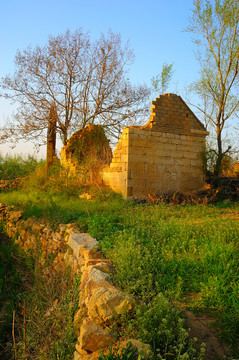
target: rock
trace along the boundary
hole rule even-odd
[[[97,287],[112,287],[112,284],[109,283],[110,278],[109,274],[102,271],[92,266],[89,266],[84,272],[81,279],[80,290],[84,289],[89,292],[90,289],[93,289]]]
[[[120,343],[120,347],[123,348],[125,348],[130,341],[130,345],[131,344],[129,348],[130,349],[136,348],[136,354],[139,355],[143,356],[143,359],[145,359],[149,358],[150,355],[152,355],[152,350],[150,345],[142,342],[138,340],[132,339],[128,339],[130,340],[124,340],[124,341]]]
[[[83,355],[85,354],[79,354],[76,350],[74,354],[74,359],[72,360],[98,360],[99,358],[99,352],[97,351],[89,354]]]
[[[75,347],[77,352],[81,355],[88,355],[88,352],[82,349],[80,344],[77,342]]]
[[[90,261],[86,263],[86,267],[93,265],[94,267],[95,268],[102,271],[103,272],[108,273],[110,274],[113,270],[113,265],[112,265],[110,260],[106,259],[103,259],[99,262],[95,260]]]
[[[90,266],[84,271],[81,279],[79,301],[79,305],[82,307],[87,305],[92,295],[94,289],[99,288],[113,288],[113,285],[109,282],[110,278],[109,274],[105,273],[100,270],[99,270],[92,266]]]
[[[20,219],[22,215],[22,211],[18,210],[20,211],[12,211],[9,216],[9,219],[12,221],[16,222]]]
[[[91,297],[86,301],[86,305],[88,308],[88,314],[90,318],[95,320],[101,323],[107,323],[111,319],[114,314],[118,314],[119,315],[123,313],[127,310],[131,310],[134,302],[132,297],[128,295],[123,293],[117,289],[113,287],[108,288],[102,287],[100,288],[93,289]]]
[[[31,229],[33,233],[39,233],[45,226],[38,223],[34,223],[32,226],[32,229]]]
[[[80,354],[76,351],[74,352],[74,356],[73,360],[82,360],[82,358]]]
[[[92,196],[91,195],[87,193],[82,193],[84,194],[80,194],[79,197],[81,199],[91,200]]]
[[[103,258],[103,254],[99,251],[97,251],[89,249],[84,249],[83,251],[82,249],[82,254],[81,254],[84,258],[86,261],[95,260],[101,260]]]
[[[98,245],[98,241],[90,236],[89,234],[85,233],[81,233],[78,231],[72,231],[72,232],[69,236],[68,240],[68,244],[72,249],[74,253],[74,254],[77,258],[83,251],[83,254],[85,250],[91,250]]]
[[[88,351],[95,352],[93,351],[98,351],[99,348],[105,348],[114,343],[115,342],[115,338],[111,335],[108,328],[104,328],[95,322],[88,319],[85,319],[80,329],[80,336],[78,339],[80,346],[80,350]]]
[[[59,231],[61,235],[64,235],[68,226],[68,224],[59,224]]]

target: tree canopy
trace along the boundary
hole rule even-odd
[[[199,80],[193,83],[192,88],[201,100],[196,106],[200,110],[207,122],[213,125],[215,129],[217,142],[217,158],[214,173],[217,177],[220,173],[222,160],[230,148],[223,148],[223,139],[222,134],[226,122],[238,112],[239,106],[238,70],[239,62],[239,4],[238,0],[194,0],[194,6],[190,20],[190,24],[187,30],[194,34],[194,41],[197,48],[197,55],[200,65],[200,76]]]
[[[107,35],[102,34],[99,39],[92,41],[88,33],[84,33],[80,28],[72,33],[68,30],[63,34],[56,36],[50,36],[46,46],[29,47],[24,50],[17,52],[15,59],[15,73],[1,79],[2,96],[12,100],[18,104],[17,110],[11,122],[3,128],[1,137],[2,141],[11,140],[32,140],[43,144],[46,139],[46,130],[48,126],[50,109],[53,105],[57,116],[56,132],[61,135],[64,145],[71,133],[91,123],[100,124],[107,128],[111,135],[118,133],[122,127],[127,125],[131,122],[137,122],[146,110],[146,104],[150,90],[144,85],[133,86],[128,77],[128,71],[134,59],[133,51],[129,48],[128,43],[123,46],[120,35],[109,31]]]

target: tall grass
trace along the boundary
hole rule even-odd
[[[21,178],[26,175],[34,171],[36,168],[38,162],[36,158],[30,155],[26,156],[28,157],[23,157],[19,155],[8,155],[8,153],[5,157],[0,154],[0,179],[3,180],[9,180],[17,178]]]
[[[12,240],[11,242],[3,232],[3,229],[1,225],[0,230],[0,359],[9,359],[10,357],[9,343],[11,342],[12,316],[13,310],[17,307],[18,296],[20,289],[20,278],[18,264],[17,260],[16,262],[17,250],[16,245],[15,247]]]
[[[15,359],[17,354],[17,359],[34,359],[43,360],[72,359],[75,348],[76,337],[73,324],[74,315],[78,307],[79,291],[79,276],[72,276],[70,267],[65,267],[58,271],[55,270],[50,260],[43,265],[40,258],[41,254],[39,249],[27,254],[21,251],[2,233],[0,233],[0,351],[0,358],[5,360],[10,359]],[[12,333],[13,309],[16,313],[14,330],[16,343],[15,349],[13,345]],[[23,312],[26,312],[26,327],[24,324]],[[26,337],[23,336],[23,328],[26,332]]]

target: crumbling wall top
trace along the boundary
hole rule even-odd
[[[149,128],[158,131],[165,132],[182,135],[200,136],[204,136],[208,135],[208,133],[203,125],[179,95],[169,93],[167,94],[161,95],[155,99],[152,103],[151,110],[151,115],[149,121],[141,128]]]

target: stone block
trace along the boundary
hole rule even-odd
[[[165,137],[169,139],[173,139],[175,137],[174,133],[165,133]]]
[[[130,186],[128,186],[125,190],[123,194],[124,196],[129,197],[134,196],[132,195],[133,193],[133,188]]]
[[[129,170],[135,172],[135,171],[140,172],[144,172],[145,170],[145,162],[131,162],[130,165]]]
[[[198,158],[198,154],[197,153],[192,151],[187,151],[189,152],[184,152],[183,155],[184,158],[192,159],[196,159]]]
[[[201,170],[203,167],[203,160],[199,158],[200,159],[191,159],[190,161],[190,165],[194,167],[199,167]]]
[[[87,269],[83,272],[81,280],[80,289],[81,290],[85,289],[85,292],[86,296],[90,296],[93,290],[93,289],[101,287],[108,288],[112,288],[113,286],[110,282],[110,278],[109,274],[102,271],[98,269],[92,265],[91,265],[86,268]]]
[[[145,182],[147,182],[143,179],[129,179],[128,182],[128,186],[135,188],[136,187],[144,188],[145,186]]]
[[[85,251],[86,250],[91,250],[96,247],[97,247],[98,243],[98,241],[90,236],[89,234],[85,233],[81,233],[78,231],[74,231],[69,235],[68,244],[71,248],[76,258],[81,255],[81,253]]]
[[[175,158],[175,165],[178,166],[185,166],[190,167],[190,163],[191,159],[189,158],[182,157],[180,158]]]
[[[115,338],[110,334],[110,330],[108,328],[104,328],[95,322],[88,319],[85,319],[80,329],[80,335],[78,339],[79,343],[79,353],[81,350],[93,352],[99,350],[99,348],[105,348],[107,347],[115,342]]]
[[[155,173],[157,169],[157,164],[155,163],[149,163],[148,166],[148,170],[149,174],[148,174],[150,178],[150,173]]]
[[[145,159],[145,156],[140,155],[136,154],[131,154],[130,152],[129,157],[129,168],[131,168],[131,163],[138,163],[142,162],[142,159]]]
[[[107,323],[111,319],[114,314],[118,314],[119,315],[128,310],[132,309],[133,305],[133,298],[130,296],[121,292],[121,291],[115,288],[109,288],[101,287],[93,290],[90,298],[87,305],[88,307],[88,314],[91,319],[96,321],[99,323]]]
[[[134,139],[130,139],[130,146],[133,147],[141,147],[146,148],[151,146],[150,143],[150,141],[148,141],[145,139],[138,140]],[[130,148],[130,152],[131,154],[131,150]]]
[[[156,131],[152,131],[152,137],[163,138],[161,139],[165,138],[165,135],[166,133],[160,131],[154,130]]]
[[[166,156],[165,157],[161,157],[159,161],[157,162],[163,165],[170,165],[175,164],[175,159],[174,157]]]
[[[122,167],[121,163],[117,163],[111,162],[110,166],[110,170],[111,169],[115,171],[121,172],[122,171]]]
[[[130,155],[134,154],[139,155],[144,155],[146,151],[146,148],[144,147],[136,146],[132,145],[132,147],[130,149]]]

